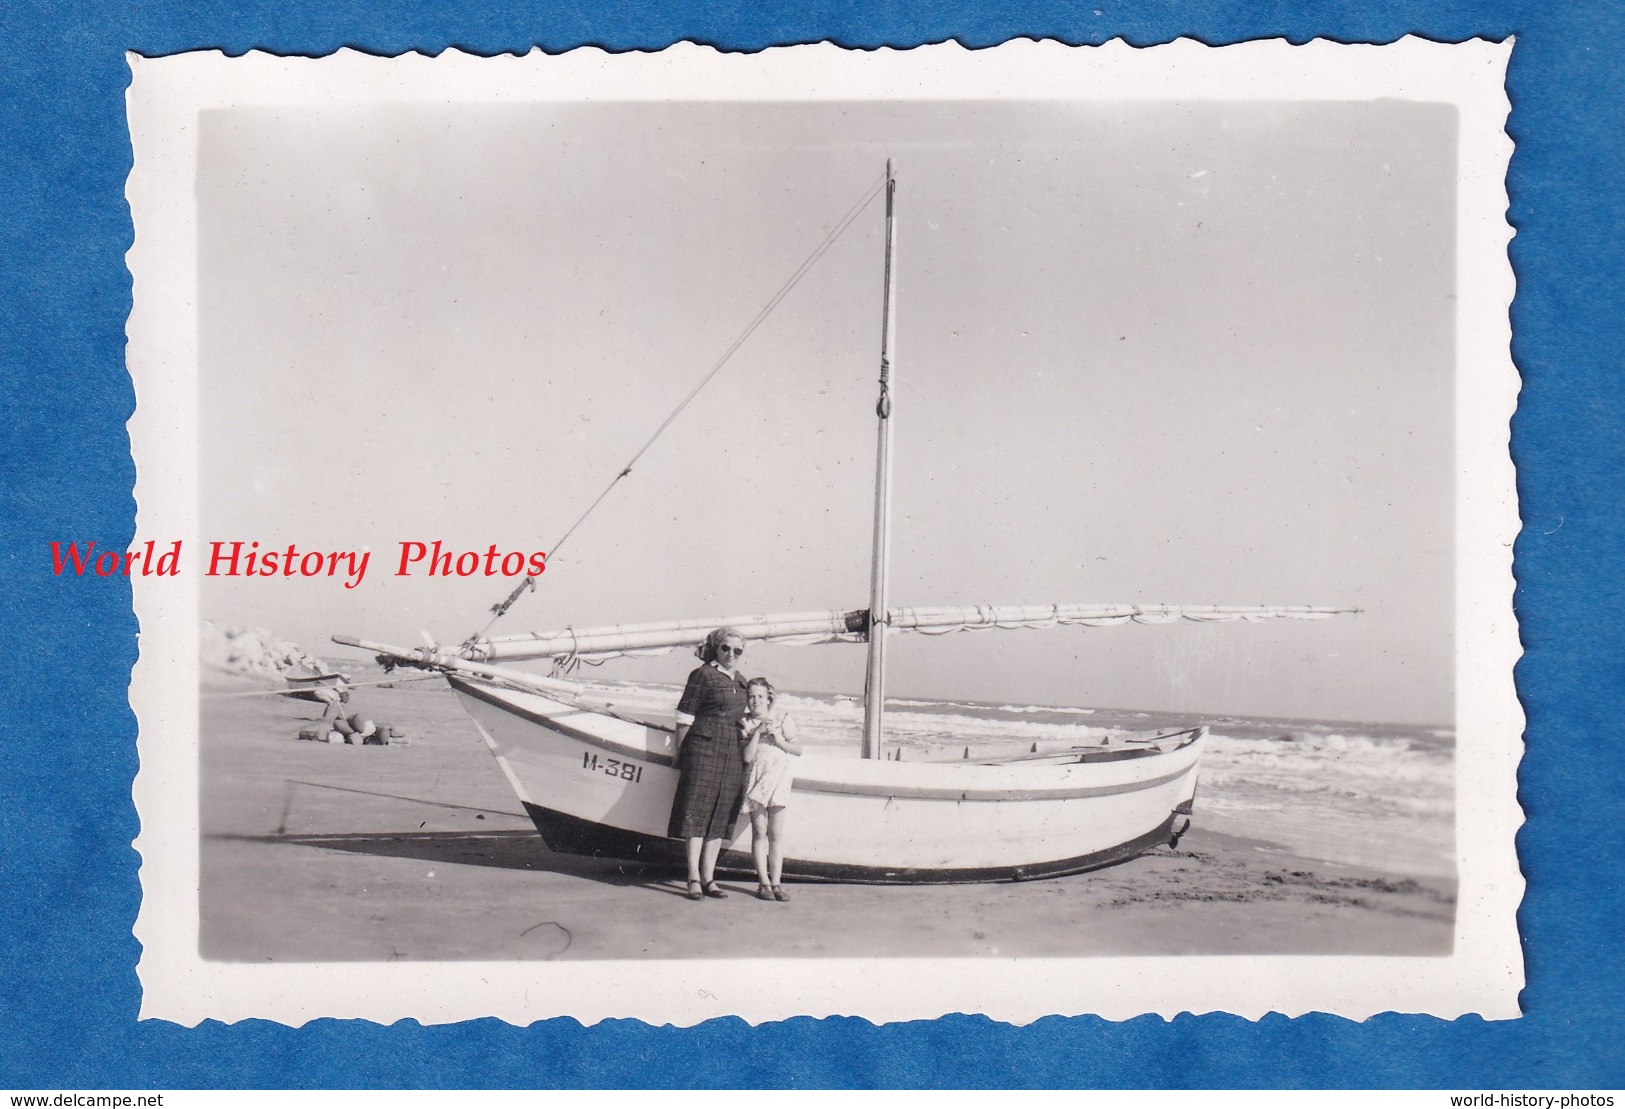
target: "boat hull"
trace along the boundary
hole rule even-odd
[[[336,699],[337,692],[348,687],[348,681],[343,675],[335,672],[313,675],[283,675],[288,688],[284,691],[284,695],[292,699],[299,699],[324,704]]]
[[[946,883],[1033,879],[1083,872],[1126,860],[1177,837],[1190,813],[1205,735],[1195,731],[1160,748],[1074,751],[1004,762],[925,763],[804,756],[798,760],[790,804],[785,876],[795,879],[879,883]],[[669,724],[612,716],[533,693],[454,675],[449,680],[549,848],[566,853],[660,865],[683,865],[684,843],[665,834],[677,777]],[[753,874],[748,820],[741,816],[725,843],[719,865],[726,871]]]
[[[1112,847],[1073,857],[1033,863],[956,868],[890,867],[878,862],[866,864],[787,856],[782,867],[786,879],[868,884],[942,884],[1034,880],[1081,873],[1114,865],[1172,841],[1184,815],[1173,812],[1148,833]],[[563,853],[674,867],[685,866],[685,849],[683,841],[631,832],[596,823],[527,802],[523,805],[550,849]],[[719,855],[718,872],[756,877],[747,831],[742,840],[737,839]],[[790,835],[799,835],[799,826]]]

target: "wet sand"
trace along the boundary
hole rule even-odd
[[[1448,954],[1454,917],[1453,883],[1447,879],[1402,877],[1306,859],[1276,845],[1205,826],[1199,804],[1194,829],[1180,844],[1092,874],[1023,883],[915,887],[794,883],[789,904],[758,902],[752,880],[723,880],[729,900],[689,902],[671,870],[553,854],[535,832],[468,719],[442,684],[431,681],[357,690],[352,708],[407,730],[412,747],[353,747],[297,741],[297,732],[320,714],[315,704],[276,697],[217,696],[247,685],[209,686],[201,708],[201,947],[204,958],[256,962],[488,959],[594,959],[807,956],[1034,956],[1217,954]]]

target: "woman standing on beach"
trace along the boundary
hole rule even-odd
[[[668,827],[668,836],[686,840],[687,897],[692,900],[727,897],[715,880],[715,869],[723,838],[729,836],[743,804],[745,772],[738,729],[747,707],[745,678],[737,669],[744,650],[744,638],[732,628],[724,627],[711,631],[696,652],[703,664],[691,673],[678,707],[676,731],[677,758],[680,777]]]

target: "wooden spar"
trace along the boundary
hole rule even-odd
[[[890,537],[891,439],[892,399],[890,385],[890,358],[894,343],[893,303],[895,279],[895,181],[890,158],[886,165],[885,251],[879,392],[876,411],[878,421],[876,485],[871,582],[869,641],[865,688],[865,710],[862,755],[865,759],[881,759],[883,744],[882,724],[885,681],[885,650],[888,624],[887,593]]]
[[[698,644],[713,629],[723,626],[736,627],[748,640],[803,635],[815,630],[855,634],[859,639],[866,628],[867,610],[850,610],[721,616],[599,626],[510,634],[475,642],[475,657],[547,657],[530,654],[531,646],[542,645],[550,646],[549,655],[569,653],[572,643],[600,642],[611,636],[625,637],[630,644],[640,647]],[[527,653],[517,656],[508,654],[515,648]]]
[[[658,651],[701,643],[712,629],[723,626],[734,628],[745,640],[799,640],[805,642],[861,642],[867,627],[867,611],[860,610],[702,618],[654,624],[634,624],[559,630],[471,643],[456,652],[459,657],[481,661],[555,658],[638,651]]]
[[[451,653],[452,657],[480,663],[666,650],[699,644],[717,626],[733,626],[747,641],[781,641],[801,644],[859,642],[866,638],[868,610],[856,609],[819,612],[720,616],[671,621],[574,628],[510,635],[466,645]],[[1070,603],[1042,605],[990,605],[889,608],[885,623],[895,633],[945,634],[960,631],[1067,626],[1111,626],[1126,623],[1158,624],[1184,620],[1194,622],[1260,621],[1279,618],[1316,619],[1357,612],[1357,608],[1317,606],[1181,606],[1120,603]]]
[[[400,660],[404,664],[445,671],[457,672],[501,682],[571,702],[580,697],[582,690],[578,684],[544,677],[515,669],[474,662],[458,657],[455,652],[433,647],[405,648],[345,635],[333,635],[331,640],[338,644],[363,649]]]

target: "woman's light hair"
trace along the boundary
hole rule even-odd
[[[718,649],[726,639],[733,638],[743,641],[744,637],[734,628],[723,626],[715,629],[708,634],[703,642],[696,648],[695,653],[703,662],[708,663],[716,661],[718,654]]]

